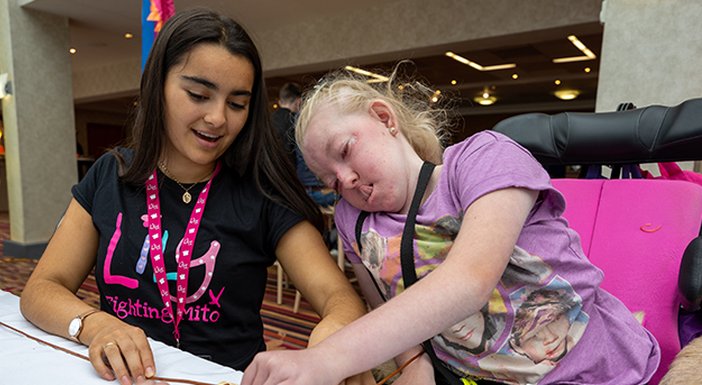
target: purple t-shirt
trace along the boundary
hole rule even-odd
[[[641,384],[647,381],[657,368],[660,357],[659,347],[650,333],[643,328],[620,301],[599,287],[603,277],[602,271],[590,263],[583,252],[578,235],[561,216],[565,206],[564,198],[550,183],[549,176],[529,152],[504,135],[490,131],[484,131],[446,149],[438,184],[418,211],[415,232],[415,265],[419,280],[432,271],[445,259],[460,228],[463,214],[474,201],[493,191],[513,187],[525,188],[540,192],[518,239],[507,267],[486,305],[477,313],[442,332],[431,340],[438,356],[459,374],[493,379],[504,383],[525,384]],[[385,298],[392,298],[404,290],[400,259],[400,242],[406,215],[393,213],[372,213],[364,222],[361,238],[363,254],[359,259],[354,227],[360,211],[342,199],[337,206],[335,220],[348,257],[354,263],[362,263],[368,268]]]

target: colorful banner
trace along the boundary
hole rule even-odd
[[[155,37],[161,29],[163,25],[175,12],[175,8],[173,0],[142,0],[142,70],[143,70]]]

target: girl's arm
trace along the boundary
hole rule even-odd
[[[365,307],[344,274],[339,268],[330,254],[320,234],[309,222],[303,221],[293,227],[285,233],[279,242],[276,251],[280,263],[292,282],[319,315],[321,320],[310,336],[310,346],[314,345],[337,330],[365,314]]]
[[[422,384],[429,385],[434,383],[434,375],[432,363],[428,355],[424,354],[408,365],[402,370],[401,374],[393,383],[398,385],[407,384]],[[362,263],[353,263],[353,268],[366,302],[370,305],[371,309],[376,309],[385,303],[385,301],[379,292],[369,272]],[[398,368],[409,361],[417,354],[423,350],[422,346],[417,345],[393,358]]]
[[[68,338],[68,326],[73,318],[94,309],[74,295],[95,265],[98,240],[98,233],[93,225],[91,215],[73,198],[66,212],[26,285],[21,296],[20,309],[25,318],[40,328],[50,333]],[[88,346],[91,362],[97,371],[103,378],[111,380],[118,378],[122,384],[131,384],[133,379],[153,376],[155,372],[154,359],[146,337],[142,330],[131,326],[104,312],[96,312],[83,320],[83,328],[78,337],[80,342]],[[105,365],[103,354],[109,360],[112,370]]]
[[[330,384],[350,375],[370,368],[409,349],[479,310],[488,300],[504,270],[527,217],[535,202],[538,192],[515,188],[508,188],[490,193],[478,199],[466,210],[460,230],[445,261],[430,274],[398,296],[330,337],[315,347],[302,352],[273,352],[258,356],[252,365],[247,368],[242,385],[277,384]]]
[[[286,232],[279,242],[276,251],[279,261],[295,286],[310,303],[315,311],[320,315],[321,319],[310,335],[309,346],[314,346],[338,330],[365,314],[366,309],[363,303],[351,285],[330,254],[319,232],[308,222],[304,221],[296,225]],[[370,371],[351,378],[356,372],[344,377],[351,377],[346,380],[346,384],[363,384],[370,385],[375,383]]]

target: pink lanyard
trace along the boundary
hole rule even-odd
[[[185,309],[185,301],[187,294],[187,284],[191,255],[212,182],[221,168],[221,163],[218,162],[209,180],[200,193],[192,212],[183,237],[180,257],[175,257],[178,264],[176,283],[177,288],[176,297],[177,312],[174,317],[164,261],[163,259],[160,203],[156,169],[146,181],[146,201],[149,227],[148,228],[151,260],[156,280],[157,286],[166,309],[173,321],[174,327],[174,335],[178,348],[180,341],[179,324],[183,317]]]

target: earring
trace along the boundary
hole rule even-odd
[[[396,135],[398,131],[397,132],[397,128],[393,126],[394,127],[389,127],[388,129],[391,135],[394,136]]]

